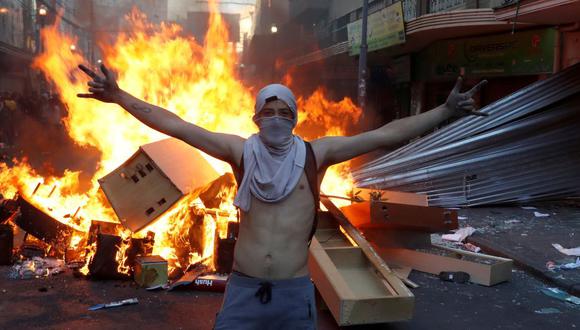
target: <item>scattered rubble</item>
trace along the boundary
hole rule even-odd
[[[535,211],[534,214],[535,217],[548,217],[551,215],[547,213],[543,213]]]
[[[117,307],[128,305],[132,305],[137,304],[139,302],[137,298],[129,298],[131,299],[126,299],[124,300],[101,304],[94,305],[88,308],[89,311],[96,311],[96,310],[112,308]]]
[[[472,227],[465,227],[454,231],[454,234],[448,234],[442,235],[443,240],[445,240],[457,242],[462,242],[468,237],[477,231]]]
[[[569,294],[565,292],[558,288],[542,288],[540,291],[546,295],[559,300],[562,301],[571,303],[576,305],[580,305],[580,298],[577,297]]]
[[[539,310],[536,310],[535,313],[538,314],[557,314],[562,312],[559,309],[555,308],[543,308]]]
[[[562,245],[555,243],[551,245],[562,253],[569,256],[579,256],[580,258],[580,247],[573,248],[567,249],[562,247]]]
[[[64,260],[49,258],[34,257],[30,260],[25,260],[18,263],[13,266],[9,274],[9,278],[14,279],[28,279],[45,277],[58,274],[63,272],[67,269]]]
[[[557,264],[553,261],[547,261],[546,266],[549,270],[553,271],[558,270],[572,270],[580,268],[580,257],[576,258],[575,262],[566,263],[562,264]]]

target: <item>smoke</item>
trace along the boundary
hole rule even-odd
[[[80,172],[78,189],[81,192],[88,190],[91,186],[90,182],[96,171],[100,157],[100,153],[96,148],[79,146],[70,138],[63,125],[54,125],[46,123],[27,115],[23,115],[15,121],[15,130],[16,134],[14,144],[17,148],[14,155],[10,155],[17,159],[22,159],[26,158],[31,167],[35,169],[37,173],[43,176],[62,176],[65,170],[76,171]]]

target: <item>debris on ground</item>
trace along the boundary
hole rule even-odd
[[[534,213],[535,217],[548,217],[551,216],[547,213],[543,213],[535,211]]]
[[[549,270],[553,271],[558,270],[572,270],[580,268],[580,257],[579,257],[573,262],[562,264],[557,264],[553,261],[547,261],[546,266]]]
[[[559,309],[555,308],[543,308],[539,310],[536,310],[535,313],[538,314],[558,314],[562,312]]]
[[[555,243],[551,245],[562,253],[569,256],[580,256],[580,247],[573,248],[567,249],[563,247],[559,244]]]
[[[465,272],[457,271],[459,272],[440,272],[439,277],[441,280],[445,281],[458,283],[463,284],[468,282],[470,278],[469,274]]]
[[[138,304],[138,299],[136,298],[129,298],[131,299],[126,299],[124,300],[101,304],[94,305],[88,308],[88,310],[93,311],[101,309],[104,309],[118,307],[127,305],[131,305]]]
[[[167,261],[160,256],[156,255],[150,256],[140,256],[136,258],[136,264],[134,274],[134,280],[139,286],[149,288],[167,284],[168,280],[168,266]]]
[[[468,237],[472,235],[476,230],[472,227],[465,227],[457,230],[452,234],[448,234],[442,235],[442,239],[445,240],[457,242],[462,242]]]
[[[465,243],[463,246],[468,250],[472,252],[479,253],[481,250],[481,248],[471,243]]]
[[[564,302],[569,302],[576,305],[580,305],[580,298],[577,297],[569,294],[562,290],[557,288],[542,288],[540,291],[546,295]]]
[[[34,258],[20,262],[12,266],[9,277],[13,279],[27,279],[45,277],[65,272],[66,268],[64,260],[50,258],[34,257]]]
[[[580,268],[580,257],[578,257],[575,262],[564,264],[559,266],[558,268],[560,269],[567,270],[571,270],[575,269]]]

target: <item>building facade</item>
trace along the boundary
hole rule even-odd
[[[41,83],[41,76],[30,68],[34,56],[42,51],[40,31],[44,26],[54,24],[58,16],[60,20],[59,30],[63,33],[73,36],[78,42],[73,45],[62,45],[76,51],[80,51],[86,54],[90,54],[93,42],[86,21],[82,22],[83,12],[87,11],[88,6],[93,1],[69,0],[1,0],[0,5],[0,72],[0,92],[13,92],[24,93],[49,88]]]
[[[490,82],[478,97],[479,104],[488,104],[524,86],[546,77],[580,61],[580,0],[406,0],[400,1],[377,0],[369,2],[368,104],[367,117],[379,118],[382,122],[422,112],[444,102],[457,76],[465,76],[466,88],[485,78]],[[270,74],[265,80],[278,80],[290,69],[293,73],[294,81],[299,80],[299,86],[324,86],[339,97],[348,95],[356,100],[358,68],[357,42],[362,14],[362,1],[335,0],[323,1],[289,0],[288,5],[288,20],[270,37],[275,53],[267,55],[275,60],[264,61],[258,71]],[[403,25],[393,25],[401,15]],[[253,61],[259,66],[262,59],[258,58]]]

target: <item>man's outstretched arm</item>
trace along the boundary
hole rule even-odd
[[[90,93],[76,95],[82,98],[92,98],[109,103],[116,103],[146,125],[158,131],[181,140],[219,159],[230,162],[239,162],[243,149],[243,138],[234,135],[215,133],[185,121],[173,113],[160,107],[148,103],[133,96],[119,88],[113,74],[101,63],[101,70],[104,76],[100,76],[83,65],[78,66],[81,70],[91,77],[92,81],[88,82]]]
[[[324,137],[313,142],[313,148],[317,156],[319,169],[325,167],[348,160],[376,149],[397,145],[423,134],[432,129],[442,122],[454,116],[467,114],[480,115],[487,115],[475,110],[473,97],[487,81],[482,81],[465,93],[460,93],[463,78],[459,77],[446,102],[436,108],[421,114],[393,121],[377,129],[349,137]]]

